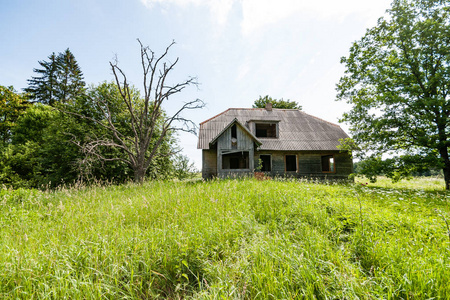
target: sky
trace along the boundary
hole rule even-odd
[[[169,52],[168,59],[173,62],[178,56],[179,61],[170,78],[174,84],[190,77],[197,77],[198,87],[192,86],[168,101],[164,107],[167,112],[174,112],[186,102],[201,98],[207,105],[202,110],[185,112],[184,116],[197,124],[230,108],[250,107],[258,97],[268,95],[274,98],[295,101],[300,104],[305,112],[334,123],[338,122],[344,112],[351,108],[345,103],[336,101],[336,85],[346,69],[340,62],[340,58],[348,55],[352,43],[363,36],[367,28],[372,28],[390,6],[391,1],[385,0],[160,0],[0,0],[0,85],[12,86],[19,92],[27,86],[27,80],[34,76],[32,68],[39,68],[38,61],[48,60],[49,54],[62,52],[69,47],[78,62],[87,84],[96,84],[114,79],[108,63],[116,57],[121,68],[136,87],[142,89],[142,76],[138,38],[158,55],[173,41],[177,42]],[[201,169],[201,150],[197,150],[197,137],[190,134],[179,134],[179,145],[197,167]],[[347,124],[341,124],[342,128],[348,132]]]

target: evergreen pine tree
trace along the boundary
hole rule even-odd
[[[34,101],[46,104],[53,105],[58,102],[65,102],[79,95],[84,92],[85,83],[83,80],[83,75],[74,56],[68,48],[66,51],[57,55],[57,57],[54,52],[48,57],[50,61],[39,61],[39,63],[44,69],[34,69],[33,71],[41,76],[32,77],[32,79],[28,79],[29,87],[24,90],[30,94],[30,96]]]
[[[65,102],[70,99],[75,97],[83,92],[85,84],[83,80],[83,75],[74,56],[68,48],[64,53],[59,53],[56,61],[58,86],[57,93],[57,97],[60,101]]]
[[[56,99],[55,90],[57,82],[56,73],[56,56],[54,52],[47,58],[51,61],[39,61],[39,64],[44,68],[42,69],[33,68],[33,72],[41,75],[28,80],[29,87],[24,90],[30,94],[30,98],[37,102],[39,102],[52,105]]]

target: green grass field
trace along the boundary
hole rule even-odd
[[[204,182],[148,182],[141,186],[132,184],[102,187],[82,187],[45,192],[33,190],[0,190],[0,299],[145,299],[150,298],[243,299],[450,299],[450,242],[445,219],[450,220],[450,193],[443,191],[443,183],[428,182],[424,179],[395,186],[383,180],[366,186],[364,180],[351,185],[321,184],[292,181],[260,181],[245,179]]]

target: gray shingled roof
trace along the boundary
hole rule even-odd
[[[255,121],[259,120],[272,121],[278,121],[279,127],[279,138],[258,138],[262,143],[259,150],[296,150],[300,151],[307,150],[337,150],[337,146],[340,144],[339,139],[344,138],[348,138],[348,136],[338,125],[331,123],[310,115],[298,110],[288,109],[273,109],[269,111],[263,108],[231,108],[201,123],[199,132],[198,149],[209,149],[210,142],[228,125],[236,118],[240,123],[245,125],[249,121]]]

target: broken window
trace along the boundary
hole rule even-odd
[[[271,170],[271,155],[260,155],[261,164],[261,171],[264,172],[270,172]]]
[[[286,155],[285,158],[285,170],[288,171],[297,171],[297,159],[296,155]]]
[[[231,128],[231,137],[233,138],[237,138],[237,129],[236,124],[233,124]]]
[[[261,137],[276,138],[277,136],[277,124],[265,123],[257,123],[255,124],[256,132],[256,137]]]
[[[233,124],[231,128],[231,149],[237,149],[237,128],[236,124]]]
[[[333,155],[326,155],[321,157],[322,167],[322,172],[335,172],[335,168],[334,157]]]
[[[225,154],[222,155],[222,169],[249,169],[249,152],[247,151],[243,151],[241,152],[237,152],[233,153]]]

